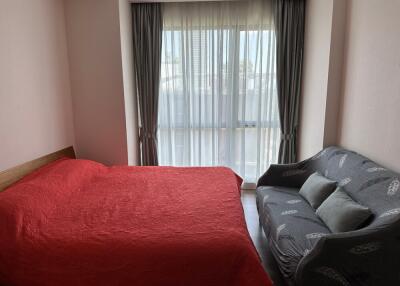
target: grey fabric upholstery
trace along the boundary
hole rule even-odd
[[[400,206],[399,174],[382,167],[370,160],[354,152],[336,147],[330,147],[323,150],[313,157],[299,163],[284,165],[272,165],[269,169],[258,181],[257,200],[261,223],[283,274],[291,284],[304,285],[400,285],[400,276],[398,272],[400,265]],[[322,222],[320,229],[309,223],[293,222],[298,220],[292,215],[284,216],[280,215],[285,208],[284,202],[290,197],[294,200],[300,200],[296,192],[310,175],[315,172],[319,172],[331,180],[337,181],[344,191],[357,202],[369,208],[373,215],[361,229],[349,232],[332,234]],[[318,236],[313,242],[304,242],[304,236],[305,232],[324,233],[325,230],[327,234]],[[306,208],[301,207],[303,202],[299,202],[299,211],[308,217],[308,221],[317,219],[315,213],[308,212]],[[290,235],[292,243],[288,244],[275,242],[282,235]],[[286,224],[284,228],[278,226],[282,224]],[[297,264],[288,266],[288,262]]]
[[[269,240],[270,247],[273,254],[280,261],[279,266],[281,271],[285,277],[291,277],[295,271],[302,257],[313,248],[318,238],[323,235],[330,233],[330,231],[316,215],[315,211],[303,197],[299,195],[298,189],[279,187],[269,187],[268,186],[258,188],[257,193],[257,204],[258,208],[261,212],[262,225],[265,226],[264,230]]]

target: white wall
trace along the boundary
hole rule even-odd
[[[326,146],[335,145],[337,141],[338,119],[341,94],[342,71],[343,65],[346,19],[346,0],[308,0],[306,8],[305,43],[302,90],[302,97],[300,111],[300,127],[298,156],[300,161],[315,154]]]
[[[308,0],[306,7],[305,42],[303,67],[302,92],[300,114],[299,145],[298,155],[300,160],[304,159],[313,155],[322,149],[324,137],[325,114],[328,83],[330,56],[331,31],[332,27],[333,0]]]
[[[337,145],[339,111],[340,107],[342,84],[343,71],[344,51],[346,28],[347,4],[346,0],[334,0],[333,4],[330,46],[329,63],[329,68],[325,114],[324,134],[323,147],[334,145]]]
[[[127,128],[126,130],[123,75],[120,32],[119,5],[119,0],[65,0],[68,46],[70,65],[71,88],[74,111],[75,133],[78,156],[98,161],[107,164],[128,164]]]
[[[133,51],[132,28],[132,19],[131,4],[129,0],[119,0],[120,35],[121,39],[121,45],[122,65],[125,107],[126,121],[126,128],[128,151],[128,161],[129,165],[139,165],[139,153],[138,130],[138,115],[136,95],[136,88],[134,78],[133,63]]]
[[[306,47],[304,63],[303,98],[301,110],[300,159],[308,157],[328,145],[335,144],[358,152],[388,167],[400,172],[400,128],[396,126],[400,107],[400,19],[397,14],[400,9],[400,1],[396,0],[377,1],[373,0],[333,0],[332,6],[325,0],[309,0],[307,8]]]
[[[0,148],[0,171],[69,146],[74,143],[68,67],[64,11],[63,2],[59,0],[38,0],[34,1],[10,0],[0,2]]]
[[[338,144],[344,147],[355,150],[388,167],[400,172],[400,128],[398,123],[400,111],[400,21],[399,13],[400,9],[400,1],[394,0],[377,1],[373,0],[351,0],[348,4],[348,16],[343,85],[343,94],[341,106]]]

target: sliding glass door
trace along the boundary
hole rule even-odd
[[[250,6],[240,2],[224,3],[173,3],[164,5],[164,20],[158,125],[158,153],[160,165],[189,166],[226,166],[231,168],[244,178],[246,182],[253,183],[268,167],[270,163],[276,163],[280,137],[280,132],[276,93],[275,68],[275,40],[269,14],[269,8],[265,2],[254,1]]]

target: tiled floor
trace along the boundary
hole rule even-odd
[[[250,235],[257,250],[262,260],[263,265],[265,269],[276,286],[286,286],[280,273],[276,263],[269,249],[265,235],[259,223],[258,213],[256,207],[255,190],[243,190],[241,196],[247,225]]]

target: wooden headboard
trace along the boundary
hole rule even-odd
[[[56,160],[63,157],[76,158],[74,150],[72,146],[66,148],[44,156],[22,164],[7,170],[0,172],[0,192],[6,188],[26,175],[32,172],[40,167]]]

